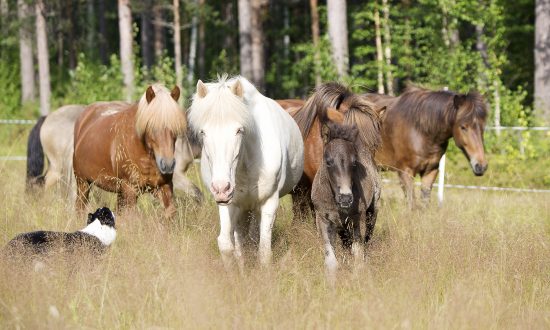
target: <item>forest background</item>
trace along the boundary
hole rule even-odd
[[[335,80],[344,82],[357,92],[367,91],[398,95],[411,83],[435,89],[447,88],[458,92],[479,91],[485,98],[490,110],[489,126],[541,126],[550,124],[550,1],[458,0],[347,1],[343,0],[239,0],[232,1],[210,0],[117,0],[0,0],[0,88],[3,92],[0,102],[0,118],[36,118],[66,104],[75,103],[86,104],[102,100],[137,100],[149,83],[156,81],[183,87],[186,105],[198,79],[212,80],[220,73],[241,74],[253,81],[260,90],[271,98],[304,98],[321,82]],[[486,145],[494,163],[509,167],[504,169],[509,174],[532,172],[534,186],[550,186],[550,174],[532,169],[530,160],[540,165],[547,163],[550,152],[549,133],[542,131],[504,132],[487,131]],[[508,160],[517,158],[524,160],[510,167]],[[455,147],[449,152],[459,154]]]

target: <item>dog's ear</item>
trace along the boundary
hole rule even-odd
[[[92,223],[94,220],[94,214],[90,213],[88,215],[87,223],[88,225]]]

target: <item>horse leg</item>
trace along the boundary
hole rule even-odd
[[[333,244],[335,240],[336,232],[334,226],[334,224],[327,219],[325,219],[316,211],[316,222],[322,241],[324,245],[325,255],[325,264],[327,277],[332,287],[335,283],[337,268],[338,270],[338,262],[335,253],[334,249]]]
[[[170,219],[172,219],[174,215],[176,212],[176,208],[173,202],[173,188],[172,184],[166,184],[161,187],[157,192],[157,196],[162,202],[165,208],[165,218]]]
[[[421,195],[422,201],[424,206],[428,206],[430,201],[430,197],[433,184],[438,174],[438,169],[436,168],[427,173],[424,174],[421,178]]]
[[[135,208],[137,201],[137,192],[131,186],[126,184],[122,184],[119,189],[119,191],[117,194],[117,208],[119,212],[126,211],[126,210]]]
[[[76,209],[79,212],[83,211],[87,205],[88,204],[88,200],[89,194],[91,188],[91,184],[86,180],[82,178],[77,177],[76,180],[77,184],[77,188]]]
[[[364,238],[365,245],[369,241],[373,233],[375,225],[377,220],[378,208],[378,203],[377,199],[374,195],[370,205],[366,212],[366,222],[365,239]]]
[[[259,260],[262,265],[267,266],[271,263],[272,251],[271,247],[272,241],[272,230],[276,214],[277,209],[279,205],[279,197],[277,192],[269,198],[266,201],[261,207],[260,237],[259,244]]]
[[[49,190],[53,186],[61,179],[62,175],[61,170],[57,165],[55,162],[50,162],[50,165],[47,171],[45,179],[45,190]]]
[[[356,266],[360,264],[364,259],[364,251],[362,243],[361,226],[361,220],[364,220],[364,216],[356,216],[351,219],[353,227],[352,238],[352,243],[351,250],[354,260]]]
[[[235,238],[236,236],[240,238],[239,234],[235,235],[235,230],[238,224],[237,223],[242,213],[242,212],[238,207],[231,205],[227,205],[223,206],[219,206],[220,226],[220,233],[217,239],[218,241],[218,245],[222,258],[226,270],[231,270],[233,257],[236,257],[240,268],[242,263],[244,267],[244,261],[238,259],[242,259],[242,250],[240,245],[237,252],[235,248]],[[239,239],[239,244],[242,242]]]
[[[183,191],[186,195],[191,195],[196,202],[200,204],[203,200],[203,195],[199,188],[190,180],[182,173],[175,171],[173,177],[173,185],[174,189]]]
[[[415,201],[414,192],[414,187],[413,182],[414,176],[412,170],[408,169],[403,170],[398,172],[401,185],[402,188],[406,197],[409,209],[413,209],[414,207],[414,199]]]

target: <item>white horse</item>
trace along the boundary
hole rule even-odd
[[[191,128],[202,137],[201,173],[204,184],[209,188],[219,208],[220,224],[220,233],[218,237],[218,245],[225,265],[230,267],[234,256],[241,270],[244,266],[242,247],[244,236],[242,224],[250,212],[257,220],[261,214],[259,248],[259,260],[264,265],[269,265],[272,256],[271,245],[272,229],[279,202],[279,198],[290,192],[302,176],[303,166],[303,141],[297,124],[275,101],[264,96],[245,78],[237,77],[227,81],[225,75],[218,82],[205,84],[199,79],[188,117]]]
[[[72,167],[73,157],[74,126],[76,120],[85,109],[86,105],[67,105],[58,109],[47,116],[41,125],[37,124],[38,134],[29,136],[27,165],[28,169],[28,184],[39,185],[44,182],[45,191],[56,185],[60,186],[64,195],[69,198],[70,205],[74,205],[76,197],[76,183]],[[203,199],[201,191],[184,174],[200,151],[196,146],[192,146],[188,140],[187,136],[181,136],[176,141],[175,152],[176,165],[173,176],[174,189],[180,190],[190,195],[199,202]],[[127,107],[128,103],[120,101],[104,102],[110,106],[104,115],[111,115]],[[48,160],[49,165],[46,171],[45,180],[41,180],[44,170],[44,162],[40,160],[45,156]]]

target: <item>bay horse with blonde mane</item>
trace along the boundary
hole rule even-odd
[[[429,200],[433,184],[437,176],[440,159],[446,151],[450,137],[454,138],[456,144],[467,158],[475,175],[480,176],[484,174],[488,165],[484,152],[483,134],[488,112],[486,105],[481,95],[476,92],[461,94],[450,91],[433,91],[416,87],[408,87],[401,96],[395,98],[373,94],[365,95],[374,102],[389,104],[382,118],[382,145],[375,156],[381,167],[398,172],[399,178],[410,208],[414,208],[414,192],[413,179],[418,173],[421,177],[421,195],[425,205]]]
[[[369,157],[373,156],[380,143],[380,119],[376,105],[363,97],[350,91],[347,87],[335,82],[330,82],[321,85],[315,89],[313,93],[306,102],[299,100],[278,100],[277,102],[289,112],[300,128],[304,142],[304,173],[298,185],[292,192],[293,200],[293,208],[295,213],[303,213],[314,208],[311,202],[311,189],[314,178],[322,162],[324,145],[321,135],[321,125],[319,114],[326,116],[327,120],[340,124],[355,125],[359,131],[358,136],[361,144],[360,151]],[[380,190],[377,170],[373,167],[368,170],[376,179],[373,179],[372,194],[376,203]],[[376,218],[376,207],[374,202],[372,212]]]
[[[186,129],[186,117],[177,102],[181,93],[177,86],[171,91],[158,84],[148,87],[138,103],[129,104],[123,109],[115,109],[107,102],[95,103],[88,106],[75,122],[73,163],[77,186],[77,197],[76,206],[77,210],[83,210],[87,204],[89,192],[92,184],[106,191],[117,193],[117,207],[134,207],[140,194],[146,192],[151,192],[161,200],[165,208],[165,215],[170,218],[176,211],[173,201],[173,190],[172,177],[175,166],[175,143],[178,136],[184,134]]]

